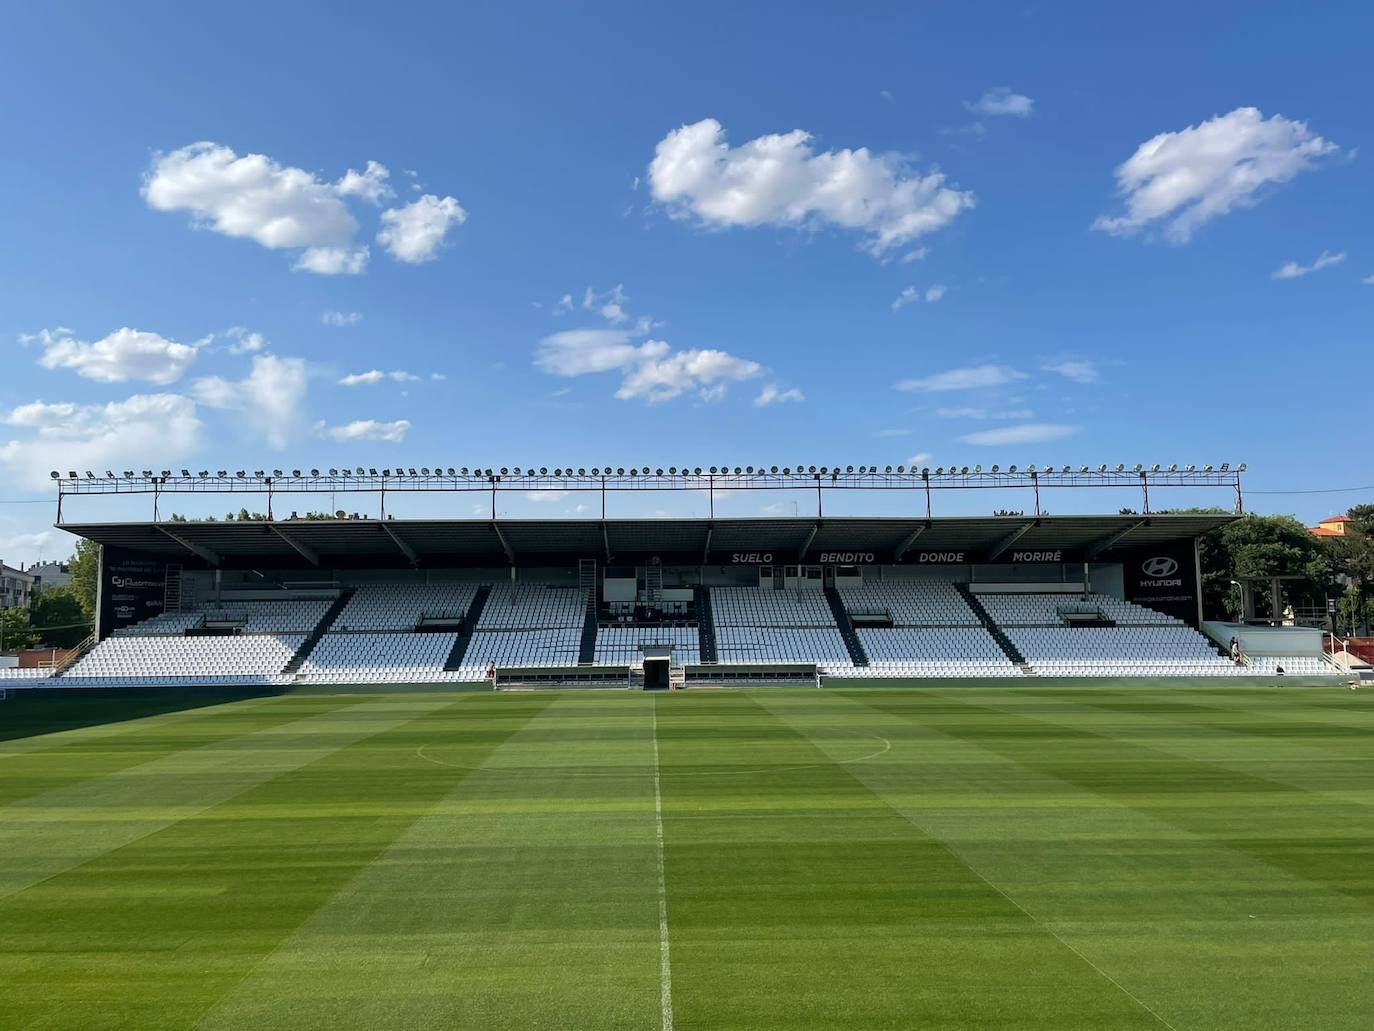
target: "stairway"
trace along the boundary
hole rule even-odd
[[[453,671],[461,668],[482,613],[492,590],[491,585],[483,584],[478,589],[466,614],[454,645],[444,667],[445,671]]]
[[[163,613],[180,613],[182,606],[182,566],[169,564],[165,568]]]
[[[355,592],[352,588],[342,590],[315,627],[282,670],[283,674],[291,675],[298,672],[311,652],[331,627]]]
[[[700,658],[703,663],[714,663],[718,661],[713,618],[709,589],[704,586],[696,586],[694,590],[694,605],[699,634],[699,648]]]
[[[865,667],[869,665],[869,660],[836,588],[832,586],[824,587],[824,593],[837,626],[851,658],[852,665]]]
[[[594,591],[588,594],[584,622],[579,647],[578,661],[579,665],[591,665],[595,660],[595,652],[598,629],[598,607]]]
[[[1017,665],[1023,674],[1036,677],[1037,672],[1002,629],[998,626],[978,599],[969,588],[967,584],[958,583],[954,585],[979,621],[995,640],[1009,661]]]

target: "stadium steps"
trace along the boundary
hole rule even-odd
[[[492,589],[491,585],[483,584],[478,589],[463,621],[461,629],[444,667],[445,671],[453,671],[461,668],[475,631]]]
[[[836,587],[824,587],[824,593],[835,621],[853,664],[858,667],[866,667],[871,665]]]
[[[298,673],[309,655],[331,627],[355,592],[352,587],[343,590],[326,611],[320,620],[282,670],[283,675],[293,675]]]
[[[966,584],[956,582],[955,586],[973,613],[997,643],[1009,660],[1020,668],[1023,674],[1031,676],[1038,675],[1034,668],[1002,629],[997,625],[988,612]]]
[[[598,607],[594,590],[587,595],[586,610],[579,647],[578,661],[579,665],[591,665],[595,660],[595,655],[598,630]]]
[[[718,659],[714,629],[714,621],[709,590],[706,586],[696,586],[694,590],[694,605],[699,634],[699,654],[701,663],[716,663]]]

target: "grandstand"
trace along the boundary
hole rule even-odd
[[[23,684],[66,687],[572,683],[652,686],[795,681],[1167,677],[1319,676],[1336,674],[1313,635],[1286,635],[1235,662],[1200,610],[1195,540],[1236,517],[1209,513],[1098,516],[824,517],[733,519],[428,520],[352,518],[239,522],[58,523],[102,546],[100,613],[96,638],[66,667],[8,678]],[[922,492],[929,511],[933,483],[927,469],[914,484],[868,472],[862,482]],[[739,474],[729,485],[776,487],[784,476]],[[474,489],[457,476],[410,485],[414,489]],[[78,494],[106,492],[98,481],[63,479],[59,486]],[[147,485],[158,497],[178,485],[154,476]],[[1076,485],[1075,474],[1045,470],[1056,484]],[[127,493],[139,483],[113,479],[110,493]],[[1032,473],[1036,500],[1051,481]]]

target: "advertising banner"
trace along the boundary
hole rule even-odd
[[[115,630],[160,614],[164,608],[166,579],[166,561],[106,546],[104,550],[101,573],[99,625],[102,640]]]

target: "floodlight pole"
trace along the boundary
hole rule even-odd
[[[714,474],[708,475],[708,496],[709,514],[710,518],[714,518]]]
[[[383,521],[386,519],[385,502],[385,491],[386,481],[384,476],[381,480],[379,489],[380,495],[380,517]]]
[[[273,504],[273,478],[268,476],[265,480],[267,491],[267,516],[269,521],[274,521]]]
[[[1143,513],[1148,515],[1150,512],[1147,474],[1142,470],[1140,474],[1143,497]]]
[[[822,493],[821,478],[820,474],[815,474],[818,506],[817,512],[818,518],[823,517],[823,510]]]
[[[1030,474],[1034,493],[1034,501],[1035,513],[1038,518],[1041,514],[1040,501],[1039,481],[1037,472],[1032,471]]]
[[[601,508],[601,517],[603,521],[606,519],[607,508],[606,489],[606,477],[603,475],[600,480]]]
[[[160,521],[159,500],[160,502],[160,489],[158,480],[154,479],[153,485],[154,509],[154,522]]]
[[[928,470],[923,469],[922,476],[925,495],[927,520],[932,518],[932,500],[929,474]]]

